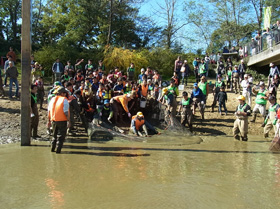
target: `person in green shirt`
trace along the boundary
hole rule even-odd
[[[132,81],[134,79],[135,69],[134,63],[132,63],[131,62],[130,67],[127,68],[127,76],[128,80]]]
[[[203,76],[202,75],[201,80],[198,84],[198,86],[201,90],[204,96],[204,105],[206,105],[207,98],[209,93],[209,85],[207,81],[205,76]]]
[[[214,112],[214,108],[216,107],[217,101],[218,97],[217,99],[218,94],[220,91],[220,89],[222,86],[225,87],[225,83],[222,80],[222,79],[221,75],[218,75],[217,78],[218,80],[215,82],[213,92],[214,99],[212,105],[212,112]]]
[[[265,138],[268,138],[269,134],[269,132],[272,130],[270,129],[274,129],[274,132],[276,132],[276,127],[277,119],[276,114],[277,116],[277,112],[280,106],[276,103],[276,99],[275,96],[271,96],[268,98],[270,105],[269,104],[268,114],[265,120],[264,135]]]
[[[236,140],[240,140],[240,135],[242,141],[247,141],[248,139],[247,135],[248,133],[248,116],[250,116],[251,112],[251,108],[247,103],[246,105],[245,97],[242,95],[241,95],[237,98],[239,102],[235,112],[236,119],[234,122],[234,126],[232,132],[233,130],[233,135]]]
[[[256,96],[255,103],[256,103],[253,109],[253,113],[252,116],[253,116],[252,120],[249,121],[251,122],[255,122],[256,118],[258,112],[262,115],[264,120],[265,120],[266,114],[266,107],[268,96],[268,92],[265,88],[265,85],[263,81],[262,80],[259,84],[260,89],[258,91],[254,86],[252,89],[253,92]],[[263,122],[262,127],[264,127],[265,126]]]
[[[184,127],[186,124],[187,123],[190,130],[191,132],[192,130],[192,126],[193,118],[192,109],[191,111],[192,102],[193,102],[191,97],[188,97],[188,94],[185,90],[182,94],[183,97],[180,103],[179,110],[179,112],[181,116],[181,123]]]
[[[170,81],[170,85],[167,87],[168,91],[172,93],[175,97],[175,98],[179,96],[179,91],[177,86],[176,88],[175,82],[172,78]]]

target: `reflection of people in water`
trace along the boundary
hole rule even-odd
[[[45,178],[45,183],[49,189],[49,195],[47,195],[51,198],[50,203],[52,204],[52,208],[63,208],[64,204],[65,206],[64,193],[60,191],[56,188],[59,183],[53,179],[49,178],[47,178],[46,180]]]

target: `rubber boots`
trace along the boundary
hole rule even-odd
[[[63,146],[63,142],[59,141],[58,143],[58,147],[57,148],[56,153],[61,153],[61,150]]]
[[[51,152],[55,152],[56,146],[56,142],[54,143],[53,141],[51,147]]]
[[[250,121],[251,122],[255,122],[257,114],[255,113],[253,113],[252,118]]]

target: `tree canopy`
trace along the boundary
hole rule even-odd
[[[156,50],[164,55],[172,53],[172,59],[179,53],[198,52],[208,52],[221,50],[225,46],[237,46],[249,40],[254,32],[261,29],[263,7],[272,6],[272,18],[271,23],[275,23],[280,13],[280,0],[205,0],[201,1],[187,0],[169,0],[159,1],[155,8],[148,8],[152,12],[151,16],[139,12],[142,5],[152,1],[142,0],[33,0],[32,7],[32,49],[39,57],[43,57],[47,60],[55,55],[63,56],[65,60],[78,58],[81,54],[85,57],[94,56],[98,59],[105,59],[109,52],[113,54],[116,52],[129,54],[127,49],[134,53],[145,52],[150,55],[156,56]],[[21,0],[0,0],[2,6],[0,10],[0,24],[1,30],[0,35],[1,55],[5,55],[9,46],[13,46],[18,53],[20,51],[21,23]],[[139,58],[143,64],[145,61]]]

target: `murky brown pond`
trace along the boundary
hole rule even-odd
[[[41,209],[48,208],[68,208],[129,209],[140,208],[146,209],[211,208],[280,208],[280,154],[273,154],[268,151],[269,143],[260,138],[251,136],[248,142],[241,142],[235,141],[230,137],[206,137],[202,143],[196,144],[199,140],[195,138],[188,138],[180,139],[163,135],[157,138],[149,138],[147,143],[117,140],[104,143],[84,143],[83,139],[66,143],[61,155],[50,153],[49,142],[33,142],[31,147],[22,147],[18,144],[0,146],[0,168],[1,172],[0,185],[0,200],[1,208],[37,208]]]

